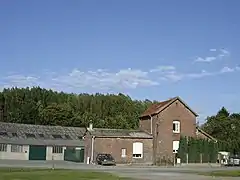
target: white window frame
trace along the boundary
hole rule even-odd
[[[133,158],[139,159],[143,158],[143,143],[141,142],[134,142],[133,145]]]
[[[175,131],[173,127],[173,133],[180,133],[180,121],[176,120],[173,121],[173,126],[177,127],[176,128]]]
[[[121,157],[124,157],[122,158],[126,157],[126,148],[122,148],[121,151]]]
[[[63,147],[61,146],[53,146],[52,149],[52,154],[62,154],[63,152]]]
[[[0,144],[0,152],[7,152],[7,144]]]
[[[179,141],[173,141],[173,153],[178,153],[179,145]]]
[[[11,152],[16,153],[22,153],[23,151],[23,145],[11,145]]]

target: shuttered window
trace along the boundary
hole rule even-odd
[[[177,153],[179,148],[179,141],[173,141],[173,153]]]
[[[139,142],[134,142],[133,145],[133,158],[142,158],[143,156],[143,143]]]
[[[126,157],[126,149],[124,148],[122,149],[121,150],[121,157]]]

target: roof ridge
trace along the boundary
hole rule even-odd
[[[65,128],[78,128],[85,129],[85,127],[81,127],[71,126],[67,126],[53,125],[48,125],[34,124],[19,123],[16,123],[6,122],[0,121],[0,124],[10,124],[15,125],[30,126],[36,126],[51,127],[56,127],[60,128],[58,127]]]
[[[141,131],[141,130],[127,129],[121,129],[113,128],[115,129],[107,128],[93,128],[94,131],[94,129],[99,130],[117,130],[130,131]]]

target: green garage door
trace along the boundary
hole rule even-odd
[[[84,162],[84,148],[83,148],[67,147],[64,152],[64,160],[67,161],[80,162]]]
[[[46,160],[46,146],[36,145],[30,145],[29,148],[29,160]]]

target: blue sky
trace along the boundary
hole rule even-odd
[[[240,74],[239,57],[240,48],[239,33],[240,27],[239,12],[240,1],[230,1],[224,0],[218,1],[200,0],[202,1],[183,0],[179,1],[175,0],[123,0],[119,1],[107,0],[44,0],[38,1],[25,0],[21,1],[0,1],[0,58],[1,62],[0,71],[0,88],[15,86],[23,87],[40,85],[42,87],[69,92],[82,93],[106,92],[115,93],[121,92],[129,94],[134,99],[164,100],[178,95],[191,107],[200,114],[199,118],[202,123],[206,116],[215,114],[223,105],[232,112],[240,112],[240,82],[238,78]]]

